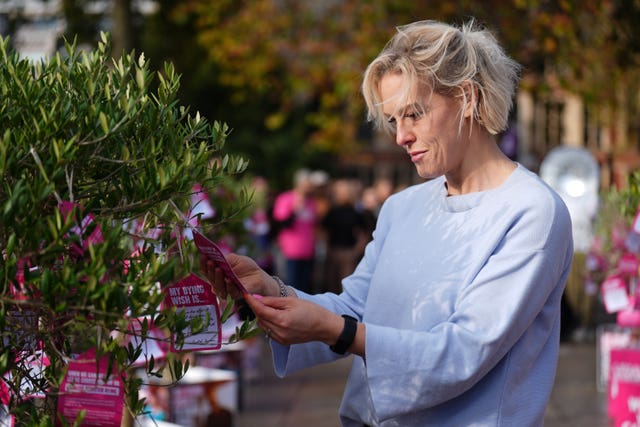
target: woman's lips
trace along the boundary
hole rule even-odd
[[[410,152],[409,154],[411,159],[414,163],[419,161],[426,155],[427,151],[426,150],[424,151],[418,151]]]

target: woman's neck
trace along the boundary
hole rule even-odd
[[[456,195],[489,190],[500,186],[511,174],[516,169],[517,164],[504,155],[492,137],[486,138],[481,141],[470,141],[470,146],[467,155],[457,170],[446,174],[448,195]]]

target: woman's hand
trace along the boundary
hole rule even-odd
[[[303,343],[313,341],[320,341],[330,345],[335,344],[344,326],[344,320],[338,315],[314,303],[294,297],[266,297],[257,299],[251,295],[244,298],[258,319],[258,324],[269,337],[284,345]]]
[[[231,253],[225,256],[225,257],[231,268],[240,281],[249,292],[261,295],[270,295],[274,296],[279,295],[279,287],[275,280],[257,265],[252,258]],[[225,300],[229,294],[234,299],[238,299],[243,297],[241,291],[234,285],[232,281],[226,278],[222,269],[218,268],[214,262],[202,255],[200,259],[201,269],[212,285],[215,293],[219,298]]]

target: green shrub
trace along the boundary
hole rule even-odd
[[[32,63],[8,51],[8,40],[0,38],[0,247],[3,251],[0,266],[0,331],[4,344],[0,350],[0,372],[14,395],[10,407],[19,423],[45,425],[54,424],[56,391],[65,373],[66,360],[93,347],[98,356],[107,355],[118,373],[127,371],[138,356],[142,345],[126,345],[123,338],[131,318],[147,318],[181,338],[182,329],[189,325],[182,316],[161,308],[162,287],[197,269],[193,245],[178,238],[186,222],[194,184],[199,183],[211,193],[246,167],[245,160],[221,153],[229,130],[225,124],[208,121],[177,103],[179,80],[171,64],[165,64],[163,73],[152,73],[143,55],[135,59],[133,53],[116,60],[109,57],[109,37],[103,33],[101,44],[93,52],[81,52],[67,44],[66,55],[59,54],[47,61]],[[228,219],[246,207],[250,199],[243,190],[216,203],[225,212],[208,225],[220,233]],[[75,253],[73,247],[82,243],[75,229],[86,215],[92,215],[104,238]],[[141,411],[143,402],[138,399],[139,380],[129,375],[126,380],[127,406],[133,416]],[[26,362],[28,356],[37,355],[40,348],[50,361],[43,374],[33,377]],[[175,380],[184,374],[187,367],[170,354],[168,366]],[[22,403],[21,398],[30,391],[46,391],[47,398],[34,406],[32,402]],[[60,213],[59,202],[72,201],[78,206],[68,218]],[[155,375],[162,375],[166,367],[148,359],[145,369]],[[135,260],[130,256],[135,247],[141,248]]]

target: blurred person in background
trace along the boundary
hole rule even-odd
[[[508,158],[499,148],[496,135],[505,129],[519,77],[519,65],[506,55],[491,32],[472,21],[459,27],[433,21],[422,21],[397,28],[397,33],[367,68],[362,87],[370,118],[393,135],[425,181],[390,196],[380,210],[374,235],[354,273],[342,281],[343,293],[311,295],[295,290],[258,268],[252,259],[232,254],[226,258],[249,291],[263,298],[245,297],[270,341],[276,373],[281,376],[352,353],[352,366],[339,411],[343,427],[379,426],[388,427],[541,426],[555,376],[559,350],[560,302],[573,257],[571,220],[563,200],[536,175]],[[201,266],[219,296],[238,295],[234,287],[213,264],[202,258]]]
[[[313,282],[312,287],[313,293],[318,293],[324,291],[325,275],[326,275],[325,268],[327,254],[326,239],[320,237],[323,233],[321,222],[327,213],[331,205],[331,198],[330,194],[331,182],[330,176],[327,172],[320,170],[315,170],[310,173],[310,178],[312,185],[311,193],[315,204],[317,216],[316,239],[315,257],[312,278]]]
[[[356,207],[363,217],[365,232],[368,240],[370,240],[374,231],[378,213],[380,209],[381,205],[378,201],[377,195],[374,187],[370,186],[363,189]]]
[[[314,188],[310,172],[305,169],[299,169],[294,176],[294,186],[292,190],[285,191],[277,196],[274,203],[272,216],[278,231],[276,239],[281,254],[284,258],[286,271],[285,276],[288,283],[295,288],[308,293],[313,292],[313,269],[315,260],[316,242],[316,229],[318,225],[318,215],[313,194]]]
[[[379,212],[380,208],[390,195],[394,193],[394,188],[393,184],[391,180],[386,178],[379,178],[374,182],[373,187],[377,201],[376,217]]]
[[[248,232],[251,240],[249,246],[247,254],[251,256],[258,264],[261,268],[271,274],[275,273],[274,259],[273,258],[271,236],[271,227],[268,209],[270,207],[269,202],[270,194],[269,185],[266,179],[261,176],[257,176],[252,179],[251,188],[253,195],[252,206],[253,210],[250,213],[244,220],[244,225]]]
[[[331,189],[331,204],[327,213],[322,219],[322,223],[326,244],[326,258],[325,263],[324,290],[339,294],[342,290],[341,280],[353,272],[367,242],[364,217],[355,207],[355,187],[349,180],[340,179],[333,182]]]

